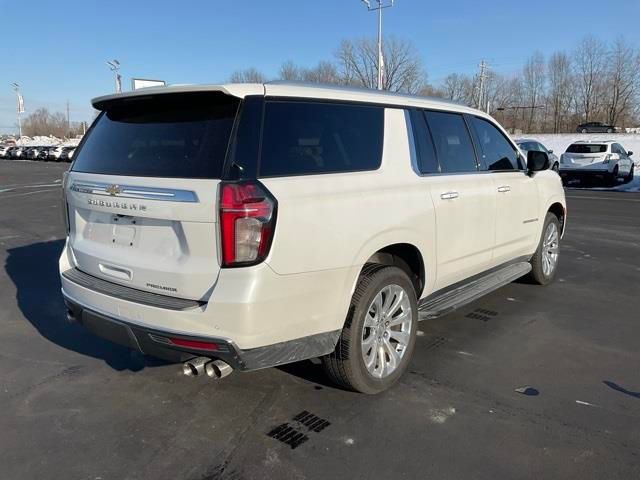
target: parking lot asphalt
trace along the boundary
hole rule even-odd
[[[63,243],[58,184],[66,164],[0,161],[0,253],[4,267],[0,272],[0,474],[3,479],[309,479],[329,478],[368,479],[640,479],[640,194],[568,190],[569,225],[563,244],[558,281],[546,288],[515,282],[445,317],[420,324],[416,352],[408,373],[394,389],[377,396],[366,396],[335,389],[313,361],[250,373],[236,373],[220,382],[182,377],[179,366],[144,359],[65,322],[56,262]],[[303,433],[306,440],[295,448],[267,435],[283,423]],[[309,429],[299,415],[303,411],[325,420],[323,428]]]

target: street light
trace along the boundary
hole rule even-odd
[[[22,136],[21,115],[24,112],[24,103],[23,98],[20,92],[20,85],[14,81],[11,85],[16,93],[17,107],[17,117],[19,129],[19,138],[23,137]]]
[[[383,90],[384,68],[383,50],[382,41],[382,10],[388,8],[394,7],[394,0],[390,0],[390,4],[385,4],[383,0],[377,0],[377,7],[372,7],[369,0],[361,0],[366,6],[369,11],[378,11],[378,71],[377,86],[378,90]]]
[[[114,71],[115,81],[116,93],[121,93],[122,90],[121,85],[121,77],[119,73],[120,66],[120,62],[118,60],[114,59],[114,60],[105,62],[113,73]]]

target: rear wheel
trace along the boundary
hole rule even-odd
[[[530,261],[532,268],[528,278],[539,285],[546,285],[552,282],[555,276],[557,269],[560,251],[559,247],[560,235],[560,223],[558,219],[554,214],[549,212],[546,216],[539,245],[535,253]]]
[[[629,173],[626,177],[625,175],[625,182],[628,183],[632,181],[634,177],[634,165],[632,165]]]
[[[552,170],[557,173],[559,173],[559,165],[558,163],[554,163],[553,167],[552,165]]]
[[[616,165],[613,170],[611,174],[610,173],[607,179],[607,182],[609,186],[615,186],[617,182],[619,175],[619,169],[618,165]]]
[[[343,330],[335,350],[332,354],[323,357],[323,363],[328,376],[336,383],[345,388],[367,394],[374,394],[388,389],[400,378],[407,368],[414,349],[418,317],[418,310],[415,289],[406,273],[398,267],[373,264],[366,264],[361,274],[353,296]]]

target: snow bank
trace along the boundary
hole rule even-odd
[[[40,136],[30,137],[24,136],[15,142],[17,146],[62,146],[77,146],[81,140],[77,138],[65,140],[55,137],[44,136]]]
[[[538,140],[559,157],[564,153],[570,144],[576,141],[583,140],[599,141],[606,140],[612,140],[617,142],[621,145],[628,151],[634,152],[633,158],[636,164],[635,179],[631,182],[627,184],[621,184],[611,188],[596,188],[606,190],[625,191],[640,192],[640,134],[584,134],[576,133],[574,134],[537,134],[514,136],[514,138],[530,138]]]

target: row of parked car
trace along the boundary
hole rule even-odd
[[[44,161],[71,162],[76,146],[0,146],[0,158],[11,160],[35,160]]]

